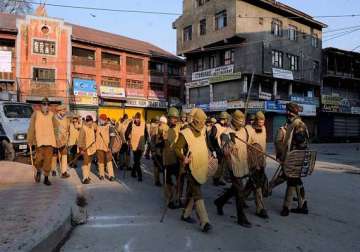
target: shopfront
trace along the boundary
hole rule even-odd
[[[85,118],[87,115],[91,115],[95,121],[96,117],[97,119],[97,114],[99,106],[98,96],[96,86],[95,80],[81,79],[73,78],[73,99],[70,105],[70,110],[75,113],[81,116],[81,118]]]
[[[99,114],[105,114],[110,118],[115,121],[117,121],[124,116],[125,109],[126,97],[124,88],[113,87],[107,86],[100,86],[100,97],[101,97],[100,101]]]

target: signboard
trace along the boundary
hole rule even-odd
[[[303,110],[303,111],[299,113],[299,115],[304,116],[316,116],[316,105],[302,104],[299,105],[302,106]]]
[[[211,77],[209,80],[211,84],[216,83],[228,81],[239,79],[241,79],[241,73],[236,73],[232,74],[222,75]]]
[[[203,111],[208,112],[210,111],[210,105],[208,104],[200,104],[195,107],[197,107],[202,109]]]
[[[360,107],[352,107],[351,109],[351,113],[354,114],[360,114]]]
[[[95,80],[75,79],[73,79],[73,88],[75,104],[88,105],[98,105],[98,97],[96,88],[96,84]]]
[[[181,100],[177,97],[169,97],[169,104],[170,108],[172,106],[182,106],[183,104]]]
[[[292,96],[290,97],[291,101],[293,101],[297,103],[313,105],[316,105],[318,108],[320,104],[319,99],[320,98],[314,97],[302,97],[296,96]]]
[[[165,95],[164,91],[159,91],[151,90],[150,88],[149,93],[149,97],[156,98],[164,98],[165,96]]]
[[[228,66],[223,66],[215,68],[209,69],[203,71],[195,72],[192,75],[192,80],[195,81],[206,79],[207,79],[214,76],[224,75],[228,75],[233,73],[234,71],[234,65],[226,65]]]
[[[278,100],[279,101],[266,101],[265,104],[265,111],[269,112],[282,113],[286,114],[286,102]]]
[[[356,108],[360,107],[360,100],[343,98],[339,96],[329,95],[322,95],[322,99],[321,101],[322,105],[321,110],[325,112],[347,113],[352,114],[357,114],[358,109]]]
[[[271,93],[263,92],[259,92],[259,99],[266,100],[270,100],[272,99],[272,95]]]
[[[192,109],[196,107],[195,104],[186,104],[182,106],[182,111],[185,111],[187,113],[191,111]]]
[[[274,68],[272,69],[273,73],[273,76],[274,78],[290,80],[294,80],[293,72],[288,70],[276,68]]]
[[[200,80],[202,81],[197,81],[186,83],[185,84],[186,87],[189,88],[201,87],[210,85],[210,84],[209,80]]]
[[[12,61],[12,52],[10,51],[0,51],[0,72],[12,72],[12,67],[11,69]]]
[[[245,105],[244,101],[230,101],[232,102],[228,102],[227,105],[228,109],[237,109],[244,108],[245,106]]]
[[[104,86],[100,86],[100,93],[101,97],[106,98],[110,98],[121,99],[126,97],[124,88],[114,87]]]
[[[148,103],[147,107],[154,108],[168,108],[168,102],[164,101],[150,101],[152,100],[148,101]]]
[[[250,101],[248,105],[248,109],[257,110],[263,110],[265,107],[265,102],[261,101]]]
[[[131,89],[127,88],[126,91],[126,95],[128,96],[143,97],[144,97],[144,90],[142,89]]]
[[[228,107],[227,105],[228,105],[227,101],[219,101],[217,102],[211,102],[209,106],[210,106],[210,110],[213,111],[226,111]]]

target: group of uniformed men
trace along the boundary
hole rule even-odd
[[[170,108],[167,114],[153,119],[147,124],[141,120],[141,114],[137,113],[131,120],[126,114],[116,123],[110,121],[105,114],[101,114],[95,124],[93,117],[88,116],[83,120],[77,115],[67,116],[66,107],[59,105],[54,115],[49,109],[49,99],[43,98],[40,111],[35,111],[32,116],[28,134],[29,146],[35,146],[35,180],[38,184],[44,172],[44,185],[51,185],[49,178],[50,173],[55,176],[58,162],[62,178],[69,178],[68,166],[76,167],[77,160],[82,157],[82,183],[90,184],[90,170],[93,159],[96,155],[99,179],[104,181],[106,173],[109,181],[115,181],[113,164],[122,169],[131,171],[131,176],[142,182],[141,159],[144,153],[146,158],[153,158],[154,185],[161,187],[163,180],[166,205],[169,209],[184,208],[180,219],[191,224],[197,222],[191,217],[194,207],[199,219],[202,231],[207,232],[212,228],[207,213],[201,188],[209,178],[209,160],[215,158],[218,163],[213,179],[214,186],[226,186],[225,179],[232,184],[223,194],[214,201],[218,215],[224,215],[223,208],[230,198],[235,197],[238,224],[245,227],[252,227],[243,210],[247,207],[245,201],[253,192],[256,205],[256,215],[262,218],[268,218],[263,198],[271,194],[271,189],[286,181],[287,187],[281,216],[287,216],[290,212],[308,214],[303,184],[300,178],[287,178],[283,172],[269,184],[265,171],[266,165],[266,140],[265,115],[260,111],[246,119],[246,115],[238,109],[231,115],[223,111],[218,118],[208,118],[202,109],[195,108],[189,113],[181,113],[174,107]],[[288,119],[285,125],[279,129],[275,143],[277,160],[282,163],[290,151],[307,149],[309,136],[306,126],[299,117],[300,107],[295,103],[289,103],[287,107]],[[294,192],[298,203],[297,208],[291,209]],[[131,152],[133,156],[133,166],[130,167]],[[185,183],[187,192],[184,197]]]

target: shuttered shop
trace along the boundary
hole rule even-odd
[[[337,137],[359,137],[360,135],[360,117],[339,116],[334,116],[334,136]]]

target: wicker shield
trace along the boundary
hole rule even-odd
[[[208,176],[210,177],[214,176],[216,172],[218,169],[218,159],[216,158],[209,152],[209,156],[208,160],[209,158]]]
[[[316,151],[306,150],[295,150],[290,152],[287,156],[285,161],[283,165],[283,169],[286,176],[292,178],[296,178],[305,177],[312,174],[314,170],[316,159],[317,154]]]

